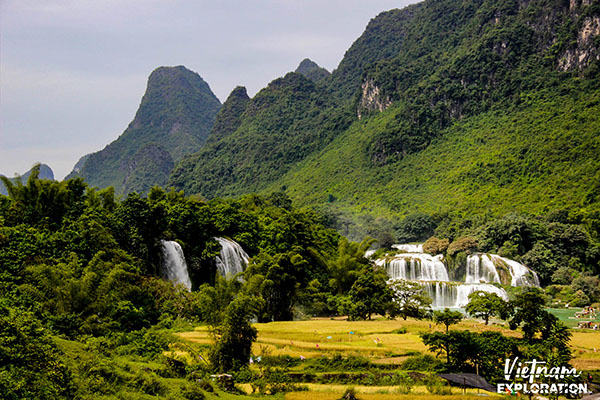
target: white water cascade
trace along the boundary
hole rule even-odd
[[[478,254],[474,255],[467,256],[466,276],[465,281],[467,283],[501,283],[500,277],[492,260],[487,254]]]
[[[219,256],[216,257],[216,263],[219,274],[224,277],[233,276],[241,272],[243,272],[248,263],[249,257],[240,245],[236,242],[225,238],[218,237],[214,239],[220,243],[222,248]]]
[[[525,266],[513,260],[508,259],[497,255],[491,255],[492,259],[496,262],[500,261],[508,265],[511,278],[511,286],[535,286],[539,287],[540,285],[539,279],[536,273]]]
[[[422,244],[396,244],[391,247],[401,251],[401,253],[377,259],[375,263],[380,266],[384,267],[391,280],[400,279],[415,281],[424,286],[434,301],[432,306],[436,308],[443,307],[457,308],[466,306],[468,302],[468,295],[479,290],[496,294],[507,301],[508,296],[505,290],[497,285],[502,284],[509,284],[513,286],[539,286],[539,280],[535,272],[515,261],[493,254],[474,254],[467,257],[466,271],[464,282],[450,281],[448,271],[441,255],[433,256],[423,253]]]
[[[491,284],[480,283],[482,284],[452,282],[421,282],[433,300],[432,306],[436,308],[445,308],[443,307],[456,308],[464,307],[469,303],[468,295],[476,291],[483,291],[496,294],[505,300],[508,300],[508,296],[505,290]]]
[[[525,266],[515,261],[493,254],[475,254],[468,256],[465,283],[509,283],[507,279],[501,280],[498,270],[503,270],[506,277],[510,276],[510,286],[540,286],[539,279],[536,273]]]
[[[421,281],[449,281],[447,269],[441,260],[441,255],[435,257],[427,254],[417,253],[403,253],[395,256],[386,266],[388,274],[391,279],[420,280]]]
[[[192,286],[187,267],[183,251],[181,247],[177,242],[161,240],[162,252],[162,259],[161,272],[166,279],[176,284],[182,284],[190,291]]]
[[[395,244],[391,246],[392,248],[409,253],[423,253],[423,244],[419,243],[415,244]]]

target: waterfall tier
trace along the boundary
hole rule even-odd
[[[396,249],[402,251],[409,253],[423,253],[423,244],[395,244],[391,246],[391,247]]]
[[[422,281],[449,281],[448,273],[444,264],[441,260],[441,256],[431,256],[427,254],[409,253],[403,253],[395,256],[394,259],[384,263],[388,274],[391,279],[419,280]]]
[[[500,277],[496,268],[490,256],[484,254],[468,255],[467,261],[465,283],[501,283]]]
[[[509,284],[512,286],[540,286],[539,279],[536,273],[525,266],[515,261],[493,254],[475,254],[468,256],[465,282],[470,283],[498,283]]]
[[[243,272],[248,263],[249,257],[240,245],[236,242],[225,238],[218,237],[214,239],[220,243],[221,247],[220,255],[216,257],[216,263],[219,274],[224,277],[233,276],[241,272]]]
[[[505,290],[491,284],[479,283],[466,283],[444,282],[420,282],[426,289],[433,300],[432,306],[436,308],[456,308],[465,307],[469,301],[468,296],[475,291],[483,291],[496,294],[505,300],[508,300],[508,296]]]
[[[535,272],[515,261],[493,254],[474,254],[467,257],[466,270],[463,282],[450,281],[448,271],[441,255],[433,256],[422,253],[422,244],[396,244],[391,246],[403,252],[390,256],[386,256],[375,261],[377,265],[384,267],[391,280],[400,279],[415,281],[426,287],[433,300],[432,307],[464,307],[468,302],[468,295],[478,290],[497,294],[504,299],[508,299],[506,291],[495,285],[500,284],[515,286],[539,286],[539,280]]]
[[[162,254],[161,272],[164,277],[175,284],[182,284],[190,291],[192,286],[187,267],[183,251],[181,247],[177,242],[161,240]]]

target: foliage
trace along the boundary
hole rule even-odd
[[[251,319],[257,312],[257,310],[260,306],[258,299],[243,295],[240,295],[231,302],[227,307],[223,324],[219,326],[216,332],[216,342],[211,352],[211,362],[216,371],[223,372],[236,371],[247,365],[249,361],[251,353],[251,347],[257,336],[257,329],[250,324]]]
[[[445,253],[448,248],[449,244],[449,239],[440,239],[436,237],[432,236],[423,243],[423,251],[430,254],[435,255]]]
[[[409,215],[401,221],[396,231],[397,239],[400,243],[404,243],[416,241],[423,241],[430,237],[433,233],[435,228],[435,223],[432,217],[425,214],[420,213],[418,214],[413,214]]]
[[[485,322],[487,326],[490,318],[490,317],[497,316],[506,316],[508,303],[494,293],[480,291],[476,291],[468,295],[469,301],[465,309],[468,314],[477,318],[482,318]]]
[[[449,326],[459,323],[464,317],[464,315],[458,311],[453,311],[447,308],[443,310],[437,310],[433,311],[433,321],[437,324],[442,324],[446,327],[446,332],[448,335]]]
[[[432,304],[432,300],[423,286],[418,283],[405,280],[395,280],[389,284],[392,296],[392,300],[389,306],[388,313],[393,318],[399,316],[405,320],[409,317],[420,319],[425,318],[430,311],[429,308]]]
[[[390,301],[390,291],[386,283],[387,279],[386,271],[368,266],[361,271],[358,277],[352,286],[349,293],[352,303],[352,307],[350,313],[350,317],[354,319],[366,319],[371,320],[371,316],[374,312],[385,316],[386,311],[386,307]]]
[[[480,247],[476,239],[472,237],[460,237],[453,241],[447,248],[447,253],[450,258],[461,252],[469,254],[475,251]]]
[[[535,334],[539,332],[544,332],[549,328],[548,324],[553,321],[552,315],[544,310],[546,299],[539,289],[535,288],[528,288],[518,295],[515,299],[510,302],[510,308],[514,310],[509,322],[511,329],[516,329],[520,324],[523,332],[523,338],[529,343],[533,343]]]
[[[50,337],[49,333],[31,313],[24,310],[7,306],[5,301],[1,301],[0,308],[0,390],[3,399],[69,399],[74,397],[75,389],[71,373],[61,358],[60,353]]]
[[[441,369],[441,362],[434,357],[428,354],[423,355],[408,357],[402,364],[402,369],[406,370],[415,371],[436,371]]]

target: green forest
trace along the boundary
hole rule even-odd
[[[410,241],[428,237],[423,250],[446,255],[451,266],[475,251],[491,251],[525,261],[538,273],[546,289],[512,288],[509,302],[485,293],[472,298],[466,312],[478,318],[500,317],[524,333],[519,341],[497,332],[472,333],[447,329],[462,320],[463,314],[448,310],[430,312],[431,299],[415,283],[389,282],[385,271],[373,265],[364,254],[377,240],[367,237],[361,243],[350,242],[328,227],[328,219],[312,210],[295,208],[286,194],[277,191],[268,196],[246,195],[236,200],[204,199],[154,187],[143,197],[134,192],[119,200],[112,189],[89,188],[80,177],[61,182],[39,179],[36,165],[25,184],[2,178],[10,195],[0,197],[0,261],[3,266],[1,278],[0,391],[6,399],[45,398],[135,398],[154,395],[192,399],[214,389],[209,377],[212,373],[233,372],[236,382],[251,382],[265,394],[298,389],[274,358],[268,373],[247,368],[257,331],[250,322],[288,321],[317,316],[345,316],[350,320],[369,320],[375,317],[429,319],[446,327],[446,332],[422,333],[422,341],[431,351],[443,353],[445,362],[436,362],[438,370],[470,370],[488,357],[489,366],[480,365],[485,376],[493,381],[498,373],[492,361],[507,355],[533,354],[562,364],[570,361],[569,330],[544,308],[553,302],[584,306],[600,302],[598,273],[600,267],[599,220],[557,212],[545,218],[514,214],[485,222],[460,219],[407,218],[398,231],[399,237]],[[161,278],[161,240],[175,240],[183,247],[192,283],[192,291]],[[232,238],[246,249],[252,259],[241,277],[222,277],[216,272],[215,259],[220,250],[215,236]],[[207,349],[208,355],[192,361],[165,355],[176,346],[195,352],[173,334],[197,324],[209,326],[214,344]],[[404,368],[422,369],[418,356]],[[234,391],[225,381],[218,390]]]

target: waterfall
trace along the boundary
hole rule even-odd
[[[190,291],[192,286],[190,279],[183,251],[181,247],[177,242],[161,240],[162,254],[162,259],[161,272],[166,279],[176,284],[182,284]]]
[[[466,276],[465,283],[501,283],[501,281],[495,265],[490,257],[486,254],[477,254],[468,256],[467,261]]]
[[[465,307],[468,303],[468,296],[475,291],[483,291],[496,294],[505,300],[508,300],[508,296],[505,290],[491,284],[481,283],[474,283],[434,282],[420,282],[426,289],[433,300],[432,308],[456,308]]]
[[[249,257],[243,249],[237,242],[224,238],[218,237],[214,239],[220,243],[221,247],[220,255],[216,257],[216,263],[219,274],[224,277],[233,276],[243,271],[248,263]]]
[[[409,253],[423,253],[423,244],[395,244],[391,246],[391,247],[396,249],[402,251]]]
[[[442,259],[442,255],[433,256],[422,253],[422,244],[396,244],[391,247],[404,252],[391,256],[387,255],[376,260],[375,264],[385,268],[390,280],[399,279],[416,281],[425,287],[433,300],[432,307],[465,307],[468,303],[468,295],[478,290],[496,294],[507,301],[508,297],[505,290],[492,284],[509,284],[513,286],[539,286],[539,280],[536,273],[518,262],[492,254],[474,254],[467,257],[466,273],[464,282],[450,282],[447,268]]]
[[[539,279],[536,273],[525,266],[513,260],[508,259],[497,255],[491,255],[492,260],[496,263],[500,262],[508,266],[509,272],[511,276],[511,286],[535,286],[539,287],[540,285]]]
[[[397,254],[386,266],[387,272],[391,279],[419,280],[428,281],[449,281],[447,269],[441,260],[441,256],[431,256],[427,254],[409,253]]]

